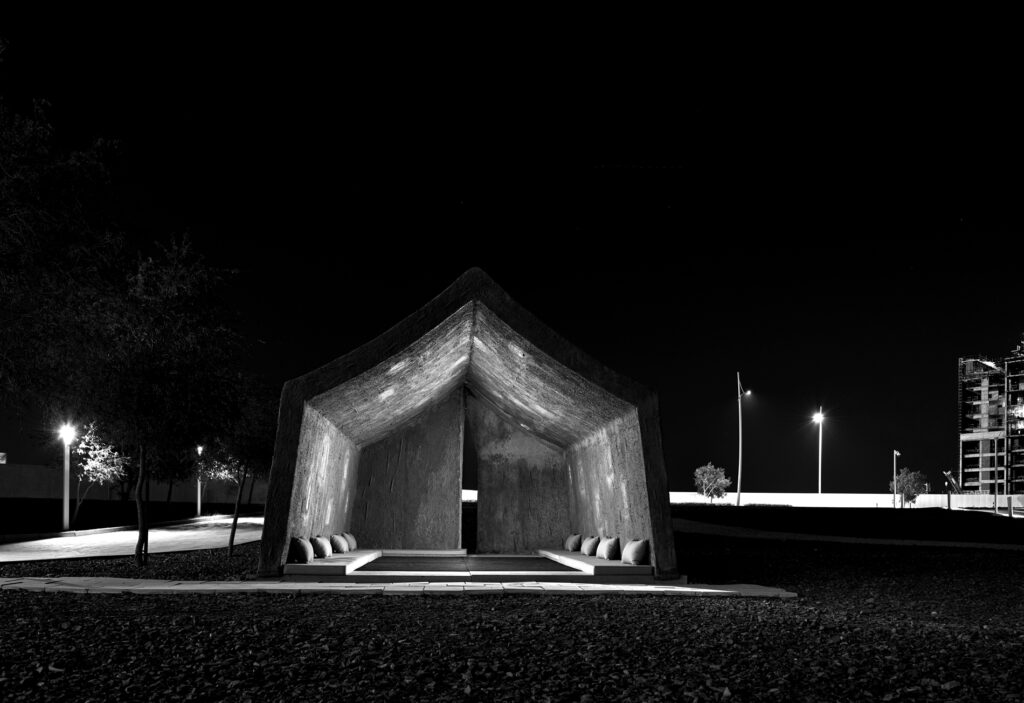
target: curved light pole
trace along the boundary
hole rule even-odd
[[[818,466],[818,493],[822,494],[822,442],[823,424],[825,417],[823,414],[821,406],[819,406],[819,411],[812,416],[812,420],[819,426]]]
[[[897,457],[901,456],[901,453],[897,450],[893,450],[893,508],[896,509],[896,501],[897,493],[896,484],[897,472]]]
[[[201,518],[201,467],[197,466],[197,488],[196,503],[197,509],[196,516]],[[196,450],[200,460],[204,449],[204,445],[197,445]]]
[[[738,415],[739,441],[738,439],[738,466],[737,489],[737,501],[736,505],[740,506],[741,496],[742,468],[742,398],[751,394],[751,390],[744,390],[741,383],[739,371],[737,373],[737,393]]]
[[[70,518],[70,445],[76,437],[76,431],[74,426],[66,422],[59,430],[59,435],[64,444],[64,467],[63,480],[62,529],[65,531],[69,530]]]

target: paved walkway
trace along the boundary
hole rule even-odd
[[[0,544],[0,562],[16,562],[73,558],[126,556],[134,554],[138,531],[133,530],[103,531],[92,533],[80,533],[31,541]],[[154,527],[149,529],[149,553],[162,553],[227,547],[231,524],[231,516],[219,516],[212,518],[202,518],[183,524]],[[263,517],[239,517],[235,539],[235,545],[256,541],[262,537]]]
[[[943,547],[1024,551],[1024,545],[1019,544],[924,540],[867,538],[768,531],[734,526],[720,525],[688,520],[675,517],[672,522],[675,530],[684,533],[755,539],[787,540],[904,546]]]
[[[53,592],[157,594],[193,593],[325,593],[348,594],[415,595],[522,593],[575,595],[620,594],[647,594],[671,596],[793,598],[796,594],[780,589],[748,584],[709,585],[691,584],[686,585],[598,584],[523,581],[498,583],[492,582],[325,583],[283,581],[274,579],[241,581],[178,581],[92,577],[37,578],[14,577],[0,579],[0,590],[14,589]],[[137,537],[137,531],[129,530],[106,530],[0,545],[0,562],[30,561],[74,558],[127,556],[133,554]],[[155,553],[226,547],[231,523],[231,516],[218,516],[184,523],[150,528],[150,552]],[[263,517],[239,517],[235,544],[257,541],[262,537]]]
[[[670,596],[723,597],[794,598],[797,594],[781,589],[748,584],[708,585],[693,584],[680,586],[619,584],[611,585],[543,582],[491,583],[461,582],[419,582],[374,584],[364,583],[318,583],[269,580],[237,581],[166,581],[162,580],[85,577],[66,577],[62,578],[0,578],[0,591],[14,589],[51,592],[159,594],[202,593],[309,593],[404,595],[505,594],[528,593],[554,595],[644,594]]]

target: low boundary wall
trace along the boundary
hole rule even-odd
[[[740,505],[773,505],[799,507],[875,507],[893,509],[893,497],[891,493],[875,494],[841,493],[787,493],[743,492]],[[980,509],[993,507],[994,495],[970,494],[954,494],[948,497],[953,509]],[[921,494],[913,504],[907,504],[906,508],[947,508],[947,494]],[[708,499],[695,492],[670,492],[670,504],[694,503],[708,504]],[[736,492],[727,492],[723,498],[715,499],[714,504],[736,504]],[[1024,495],[1011,495],[1014,511],[1024,511]],[[999,495],[999,505],[1002,510],[1006,507],[1006,496]],[[900,504],[897,496],[896,507]]]

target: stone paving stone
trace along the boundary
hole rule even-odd
[[[432,585],[434,584],[426,586],[423,591],[424,595],[439,595],[462,594],[465,590],[463,586],[440,585]]]
[[[504,592],[501,583],[470,582],[465,584],[463,593],[472,595],[487,594],[500,594]]]
[[[503,583],[502,586],[506,592],[521,593],[545,593],[545,591],[539,583]]]
[[[309,593],[415,595],[421,594],[442,595],[501,593],[531,593],[555,595],[592,595],[637,594],[672,596],[711,597],[796,598],[797,594],[780,589],[749,584],[669,586],[610,584],[589,584],[554,582],[400,582],[396,583],[249,581],[230,582],[214,581],[165,581],[153,579],[134,579],[86,577],[57,578],[13,578],[0,580],[0,588],[52,592],[57,591],[87,593],[130,593],[146,595],[188,593]]]
[[[385,587],[383,584],[343,584],[344,588],[338,589],[339,592],[347,594],[382,594]]]
[[[543,582],[539,585],[546,590],[573,592],[578,592],[582,590],[581,586],[579,584],[559,582]]]
[[[384,595],[422,595],[424,589],[427,584],[386,584],[383,589]]]

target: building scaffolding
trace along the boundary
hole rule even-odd
[[[1008,356],[996,360],[979,357],[959,358],[957,393],[959,426],[959,486],[964,493],[1006,495],[1024,492],[1024,338]]]

